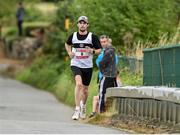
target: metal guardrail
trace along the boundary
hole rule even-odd
[[[106,98],[111,98],[112,100],[112,108],[117,114],[122,115],[126,115],[134,117],[139,117],[143,118],[156,119],[163,122],[171,122],[174,124],[180,124],[180,89],[178,88],[157,87],[151,87],[147,86],[139,87],[126,86],[124,87],[111,88],[107,89]]]
[[[143,72],[143,59],[139,59],[134,57],[120,56],[119,57],[119,66],[118,64],[119,68],[120,69],[124,69],[122,68],[127,67],[130,72],[134,73],[138,73],[142,74]]]
[[[168,45],[156,48],[144,49],[143,51],[144,55],[143,70],[143,85],[148,86],[166,86],[164,85],[171,87],[180,87],[180,69],[179,71],[180,65],[180,61],[178,60],[180,56],[180,44],[175,44],[177,45]]]

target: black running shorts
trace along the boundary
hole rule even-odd
[[[74,75],[74,76],[79,75],[81,76],[83,85],[88,86],[89,86],[91,80],[92,74],[93,69],[91,68],[80,68],[75,66],[71,66],[71,69]]]

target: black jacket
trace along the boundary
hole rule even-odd
[[[115,58],[115,48],[112,48],[114,47],[110,45],[110,46],[107,47],[104,51],[104,55],[102,59],[99,64],[100,70],[103,75],[103,76],[108,77],[116,77],[117,75],[117,70]]]

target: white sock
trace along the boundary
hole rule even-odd
[[[86,106],[86,103],[85,105],[81,99],[80,104],[81,105]]]
[[[75,106],[77,107],[74,109],[79,111],[80,109],[80,107],[79,106]]]

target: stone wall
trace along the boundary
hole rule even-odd
[[[33,57],[37,49],[41,47],[42,45],[37,38],[29,37],[25,37],[27,38],[20,38],[12,40],[7,42],[6,45],[7,56],[11,58],[18,59],[27,59]]]

